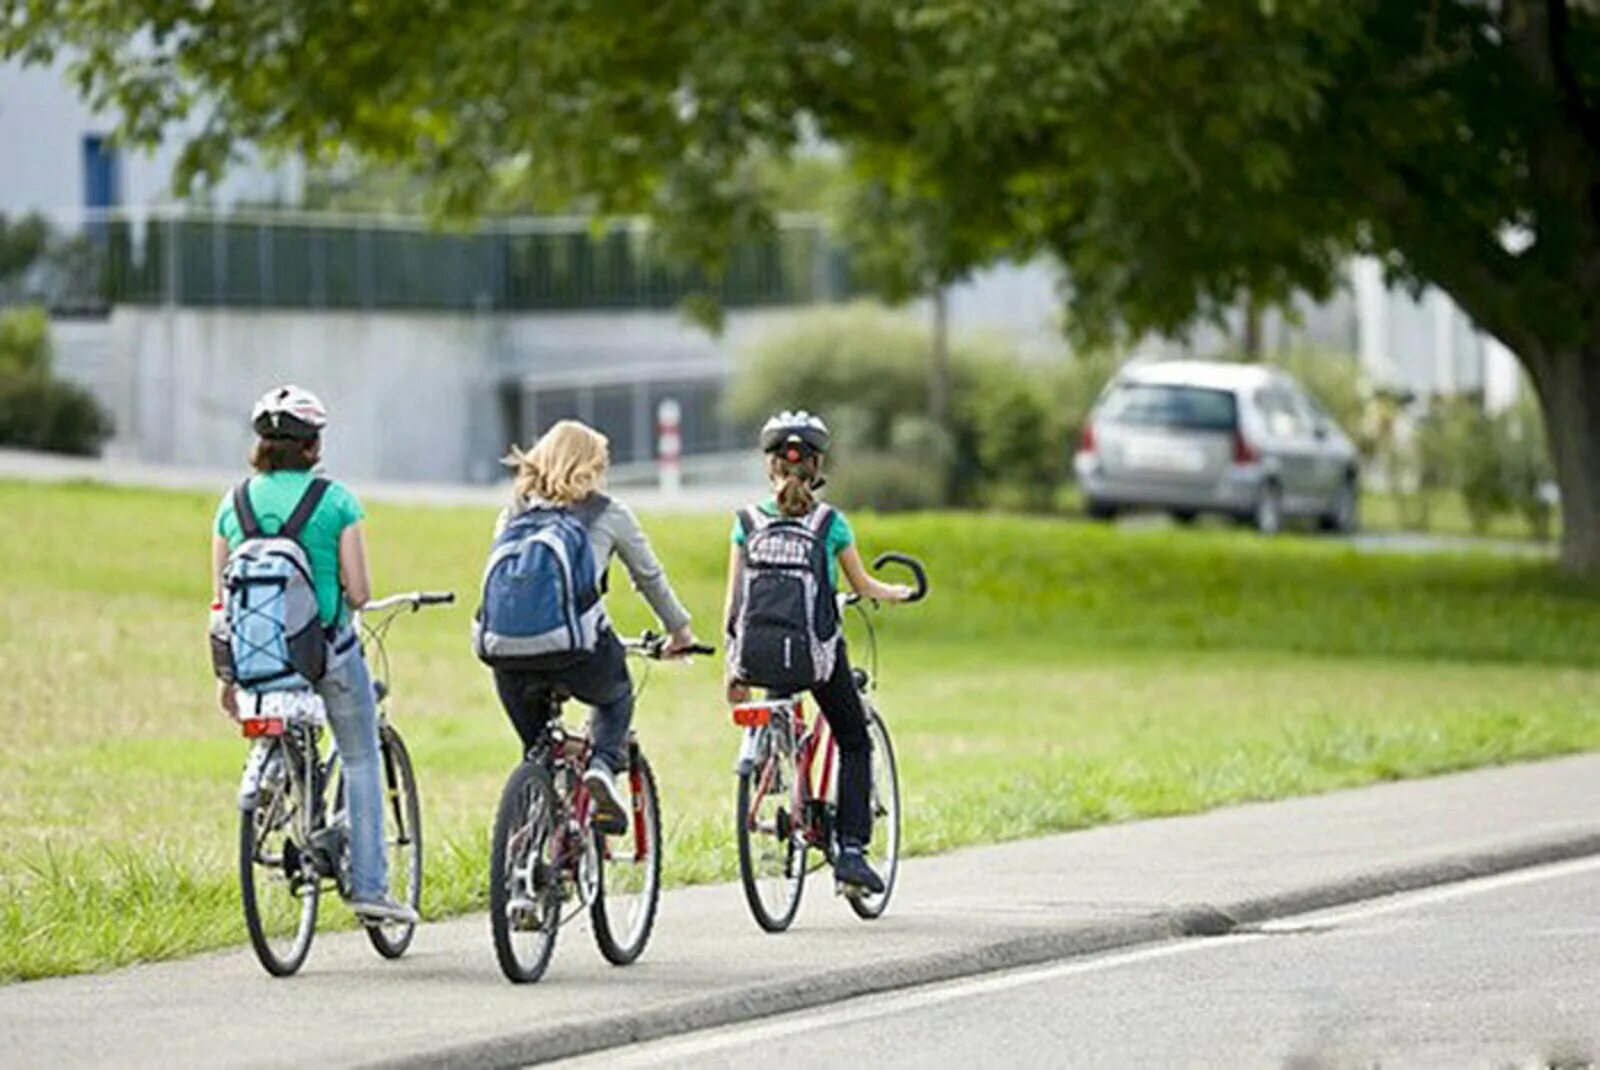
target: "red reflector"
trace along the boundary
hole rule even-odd
[[[285,722],[281,719],[273,718],[249,718],[240,722],[243,736],[247,738],[276,737],[283,735]]]
[[[766,726],[770,723],[771,711],[769,705],[741,705],[733,707],[732,718],[735,724],[745,728]]]
[[[1260,460],[1260,453],[1253,445],[1246,440],[1241,430],[1235,429],[1233,436],[1233,460],[1235,464],[1247,464],[1254,463]]]
[[[1080,450],[1083,452],[1093,452],[1096,447],[1094,428],[1092,424],[1086,422],[1083,427],[1080,438]]]

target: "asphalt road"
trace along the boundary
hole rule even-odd
[[[1586,859],[1300,916],[1225,937],[1197,938],[917,989],[614,1051],[560,1065],[574,1067],[688,1066],[701,1067],[871,1066],[875,1068],[1121,1066],[1310,1067],[1379,1066],[1590,1066],[1600,1059],[1600,861]]]

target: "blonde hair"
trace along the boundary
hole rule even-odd
[[[787,517],[801,517],[807,515],[816,503],[815,490],[820,470],[820,456],[813,454],[799,461],[790,461],[780,454],[769,454],[767,462],[767,474],[774,489],[779,513]]]
[[[523,452],[514,443],[506,462],[517,466],[514,481],[516,493],[521,498],[536,497],[560,505],[568,505],[582,500],[595,491],[609,464],[609,442],[605,435],[578,420],[562,420],[551,426],[529,451]]]

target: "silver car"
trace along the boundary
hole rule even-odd
[[[1098,400],[1084,429],[1074,466],[1091,516],[1105,520],[1129,509],[1163,509],[1185,524],[1201,513],[1220,513],[1246,520],[1264,533],[1276,533],[1288,517],[1314,518],[1326,530],[1353,531],[1358,525],[1359,467],[1357,451],[1343,431],[1289,376],[1274,368],[1256,365],[1193,361],[1133,364],[1120,372]]]

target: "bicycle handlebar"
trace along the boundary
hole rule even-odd
[[[897,564],[911,571],[915,581],[915,592],[906,602],[911,603],[923,600],[929,592],[930,587],[925,567],[917,558],[898,552],[884,552],[873,560],[873,570],[878,571],[890,564]]]
[[[621,639],[624,650],[655,660],[667,660],[695,655],[711,656],[716,654],[716,647],[705,644],[694,644],[687,648],[667,654],[666,647],[669,638],[647,630],[639,639]]]
[[[450,591],[436,592],[416,591],[391,595],[381,599],[368,602],[362,608],[364,612],[373,612],[408,605],[414,610],[427,606],[452,604],[455,600],[455,593]]]

